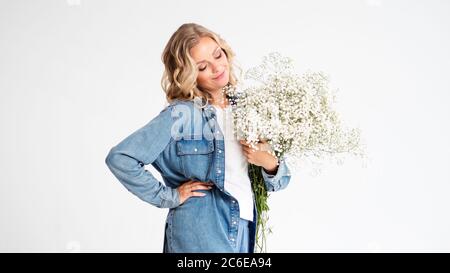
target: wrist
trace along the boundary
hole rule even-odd
[[[277,158],[275,158],[273,163],[267,166],[265,166],[263,167],[266,173],[271,174],[276,174],[276,171],[277,173],[279,163]]]

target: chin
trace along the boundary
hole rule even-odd
[[[217,85],[221,88],[222,88],[227,85],[229,81],[229,76],[227,75],[229,74],[225,75],[224,76],[221,80],[217,82]]]

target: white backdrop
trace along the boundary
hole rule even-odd
[[[159,84],[163,69],[160,56],[169,37],[182,23],[195,22],[214,30],[230,43],[243,69],[256,64],[264,54],[275,50],[293,58],[299,70],[323,70],[331,75],[332,84],[339,88],[339,104],[350,125],[360,126],[367,142],[370,160],[366,167],[351,159],[339,167],[330,167],[317,177],[311,176],[304,168],[294,173],[289,188],[271,195],[271,222],[274,232],[268,240],[270,252],[293,252],[450,251],[450,171],[450,132],[448,103],[450,87],[450,1],[385,1],[381,0],[311,1],[120,1],[80,0],[14,1],[0,0],[0,150],[0,251],[37,252],[162,251],[164,221],[167,211],[144,203],[127,191],[109,171],[103,160],[111,147],[156,116],[165,104],[164,94]],[[159,178],[158,172],[148,167]]]

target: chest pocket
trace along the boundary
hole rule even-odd
[[[181,164],[185,177],[192,180],[206,181],[207,175],[213,159],[214,146],[214,142],[211,140],[202,139],[200,140],[190,140],[182,139],[176,142],[176,151],[178,156],[181,161]]]

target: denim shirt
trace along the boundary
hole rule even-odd
[[[117,179],[134,195],[156,207],[169,209],[166,219],[163,252],[233,252],[236,242],[239,220],[239,205],[236,199],[224,189],[225,151],[223,134],[216,120],[216,110],[209,104],[202,109],[192,101],[175,100],[163,109],[156,117],[124,139],[110,150],[105,160],[108,167]],[[271,175],[261,169],[267,190],[273,192],[285,188],[290,180],[290,173],[284,157],[279,160],[277,174]],[[201,197],[191,197],[181,204],[177,187],[190,180],[215,183],[211,190],[199,190],[207,195]],[[257,213],[254,200],[254,218],[249,227],[249,250],[253,254],[256,237],[256,225]],[[150,163],[161,175],[164,183],[159,182],[145,167]]]

